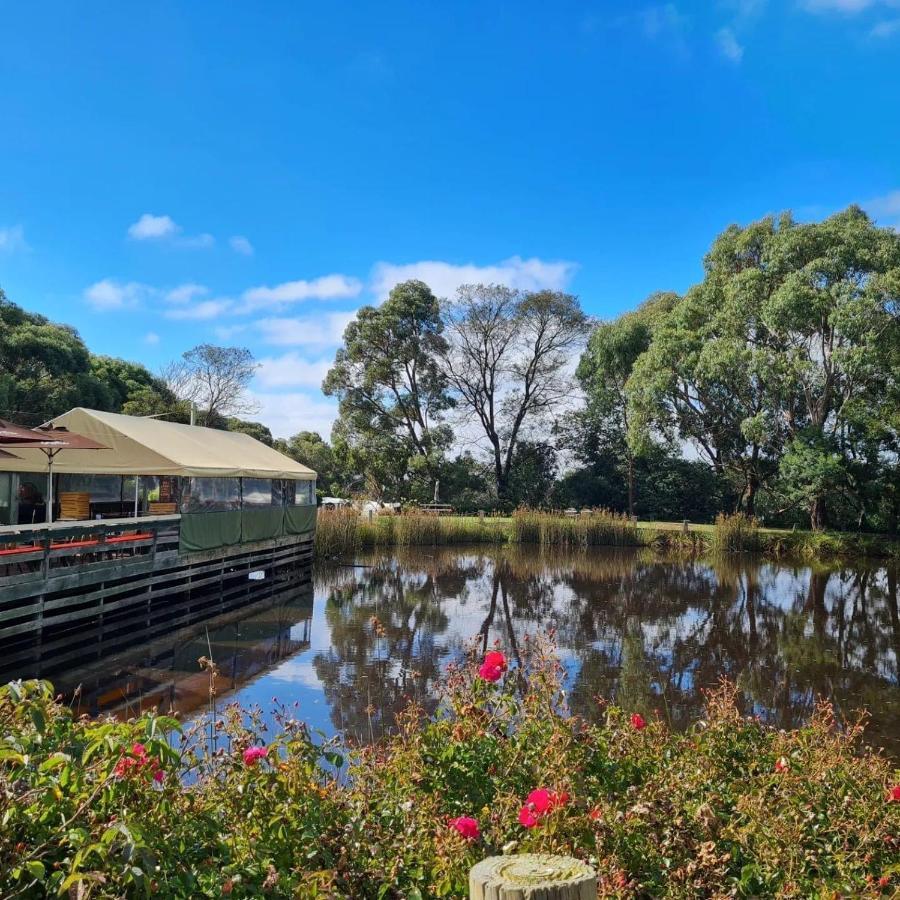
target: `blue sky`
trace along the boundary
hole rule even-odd
[[[658,289],[683,290],[699,277],[702,254],[722,227],[784,209],[810,219],[858,201],[884,224],[900,224],[900,0],[734,0],[664,3],[236,3],[164,2],[4,3],[0,8],[4,44],[0,59],[0,283],[12,301],[77,327],[93,350],[137,359],[154,368],[202,341],[247,345],[263,363],[253,388],[263,420],[282,436],[310,426],[327,434],[334,407],[317,389],[346,321],[361,304],[378,301],[398,278],[423,277],[441,295],[472,279],[572,290],[594,316],[613,316]]]

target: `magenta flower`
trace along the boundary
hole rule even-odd
[[[243,755],[244,764],[249,767],[255,766],[258,761],[267,757],[267,750],[265,747],[257,746],[251,746],[244,750]]]
[[[647,725],[645,719],[638,713],[633,713],[630,718],[631,723],[634,728],[639,731],[644,729]]]
[[[507,661],[503,653],[497,651],[490,651],[485,656],[483,662],[478,671],[479,678],[491,682],[495,682],[500,679],[507,668]]]
[[[449,825],[468,841],[473,841],[478,839],[480,835],[480,830],[477,820],[471,817],[462,816],[450,820]]]

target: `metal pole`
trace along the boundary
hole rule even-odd
[[[135,484],[134,507],[134,517],[138,519],[139,511],[139,488],[140,476],[135,474]]]
[[[47,514],[46,519],[48,524],[53,524],[53,505],[54,501],[53,492],[53,476],[52,472],[53,458],[53,451],[47,452],[48,464],[48,495]]]

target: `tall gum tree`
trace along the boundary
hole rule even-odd
[[[890,229],[877,228],[859,208],[853,206],[820,223],[798,224],[787,214],[742,227],[731,226],[715,241],[704,262],[705,276],[677,305],[634,368],[628,387],[632,442],[640,442],[653,430],[692,442],[717,471],[738,480],[738,507],[752,514],[759,485],[770,482],[786,497],[805,502],[813,529],[825,527],[827,493],[835,488],[834,454],[849,455],[863,432],[884,447],[897,438],[883,424],[890,419],[885,398],[896,397],[898,322],[897,302],[900,279],[900,235]]]
[[[363,307],[345,330],[342,345],[323,383],[324,394],[337,397],[344,436],[352,445],[385,447],[393,458],[392,469],[398,462],[417,470],[425,470],[432,479],[438,477],[440,464],[453,436],[441,419],[452,404],[446,376],[438,360],[446,349],[439,303],[427,284],[411,279],[395,286],[380,307]]]
[[[444,303],[447,343],[443,357],[448,379],[458,405],[481,427],[491,460],[498,499],[506,502],[516,448],[525,431],[546,420],[550,413],[560,412],[572,398],[574,380],[567,369],[574,355],[584,347],[590,324],[574,295],[553,291],[522,292],[500,285],[461,285],[454,300]]]
[[[636,362],[649,346],[654,325],[662,320],[679,300],[674,293],[657,293],[648,298],[638,309],[608,322],[602,322],[592,331],[587,347],[580,360],[576,374],[585,396],[585,408],[578,413],[577,431],[588,434],[592,443],[609,451],[624,462],[628,491],[627,500],[629,516],[635,515],[635,452],[628,440],[630,420],[626,385]]]

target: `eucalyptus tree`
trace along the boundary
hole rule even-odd
[[[786,214],[741,228],[733,225],[717,238],[704,262],[705,279],[689,291],[655,333],[648,349],[635,364],[628,386],[632,444],[638,445],[654,431],[691,442],[718,471],[736,478],[739,490],[738,507],[752,514],[759,485],[770,483],[788,504],[804,503],[813,528],[825,526],[825,497],[846,479],[844,462],[867,441],[879,451],[897,440],[888,411],[897,383],[898,300],[900,281],[900,234],[876,227],[859,208],[852,207],[820,223],[799,224]]]
[[[458,406],[485,439],[492,465],[497,495],[501,503],[508,502],[510,475],[519,442],[528,430],[547,423],[552,414],[561,414],[573,398],[573,382],[569,368],[574,356],[583,348],[590,324],[574,295],[553,291],[521,292],[502,285],[461,285],[455,298],[444,305],[447,343],[443,355],[447,377]]]
[[[440,359],[446,349],[439,302],[427,285],[416,279],[395,286],[382,306],[361,308],[345,330],[343,343],[323,383],[324,394],[339,398],[339,411],[345,439],[368,457],[378,447],[391,456],[390,469],[398,465],[425,472],[432,480],[438,477],[443,456],[452,439],[450,429],[442,420],[452,401]]]
[[[628,440],[630,420],[626,386],[636,361],[649,347],[654,326],[659,323],[678,301],[678,295],[671,293],[657,293],[648,298],[637,310],[625,314],[611,321],[601,323],[592,331],[586,350],[582,355],[576,373],[585,396],[585,407],[576,414],[575,431],[585,435],[588,443],[624,461],[628,493],[627,502],[629,516],[635,515],[635,452]]]

